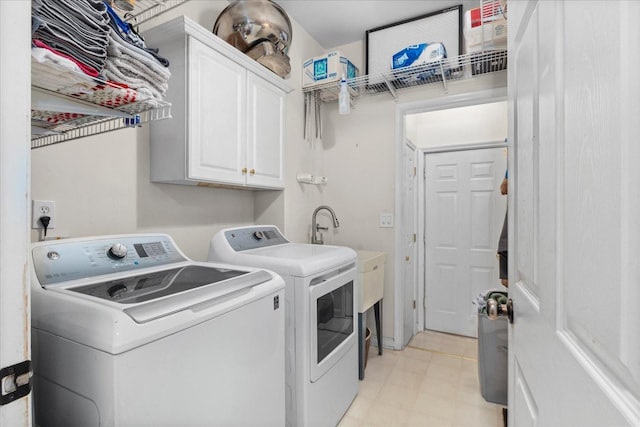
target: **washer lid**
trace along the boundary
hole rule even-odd
[[[181,267],[130,276],[87,285],[68,288],[71,291],[122,304],[133,304],[145,302],[208,285],[247,274],[249,271],[244,271],[194,265],[189,265]]]
[[[218,259],[222,261],[246,265],[273,270],[279,274],[301,277],[306,277],[320,272],[338,267],[348,263],[356,261],[356,253],[351,248],[327,245],[319,245],[292,243],[283,244],[239,252],[227,259]]]

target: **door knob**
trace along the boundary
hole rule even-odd
[[[494,299],[491,298],[487,300],[487,314],[490,320],[494,320],[502,316],[506,316],[509,320],[510,323],[513,323],[514,311],[513,306],[513,302],[511,298],[508,299],[506,304],[500,304]]]

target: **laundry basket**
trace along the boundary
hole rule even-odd
[[[505,317],[500,317],[494,320],[489,319],[485,311],[479,307],[478,314],[478,372],[481,394],[486,401],[506,406],[508,399],[508,319]]]

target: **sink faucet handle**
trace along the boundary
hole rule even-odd
[[[319,225],[321,224],[317,223],[316,226],[316,230],[318,231],[322,230],[324,231],[328,231],[328,227],[323,227]]]

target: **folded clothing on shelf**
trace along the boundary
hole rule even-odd
[[[68,55],[100,72],[104,66],[107,54],[109,18],[105,4],[99,0],[85,0],[81,1],[67,0],[32,0],[32,38],[41,40],[53,49]]]
[[[144,40],[133,28],[130,24],[122,20],[116,12],[109,4],[110,3],[105,2],[108,14],[110,18],[109,23],[112,28],[126,41],[140,48],[146,48]]]
[[[99,75],[98,71],[92,67],[82,63],[76,59],[52,48],[40,40],[33,40],[32,56],[40,63],[49,63],[56,64],[65,69],[70,69],[78,72],[82,72],[92,77],[98,77]]]
[[[159,55],[158,49],[149,48],[131,25],[123,21],[107,3],[101,0],[32,0],[32,86],[44,89],[132,115],[167,105],[162,100],[167,89],[170,75],[168,60]],[[67,111],[68,105],[43,103],[38,110],[32,110],[32,122],[53,129],[65,129],[91,123],[102,117],[104,112],[98,114],[92,109]]]
[[[124,83],[142,94],[155,98],[162,99],[168,87],[168,81],[171,74],[168,68],[159,63],[156,57],[146,51],[127,42],[114,30],[110,28],[109,35],[108,56],[103,73],[107,79]]]
[[[159,50],[156,48],[151,48],[146,45],[143,38],[134,28],[130,23],[123,21],[113,8],[107,3],[106,4],[108,13],[110,18],[109,23],[110,27],[118,34],[123,41],[145,51],[156,59],[162,66],[169,67],[169,61],[165,58],[159,55]]]

